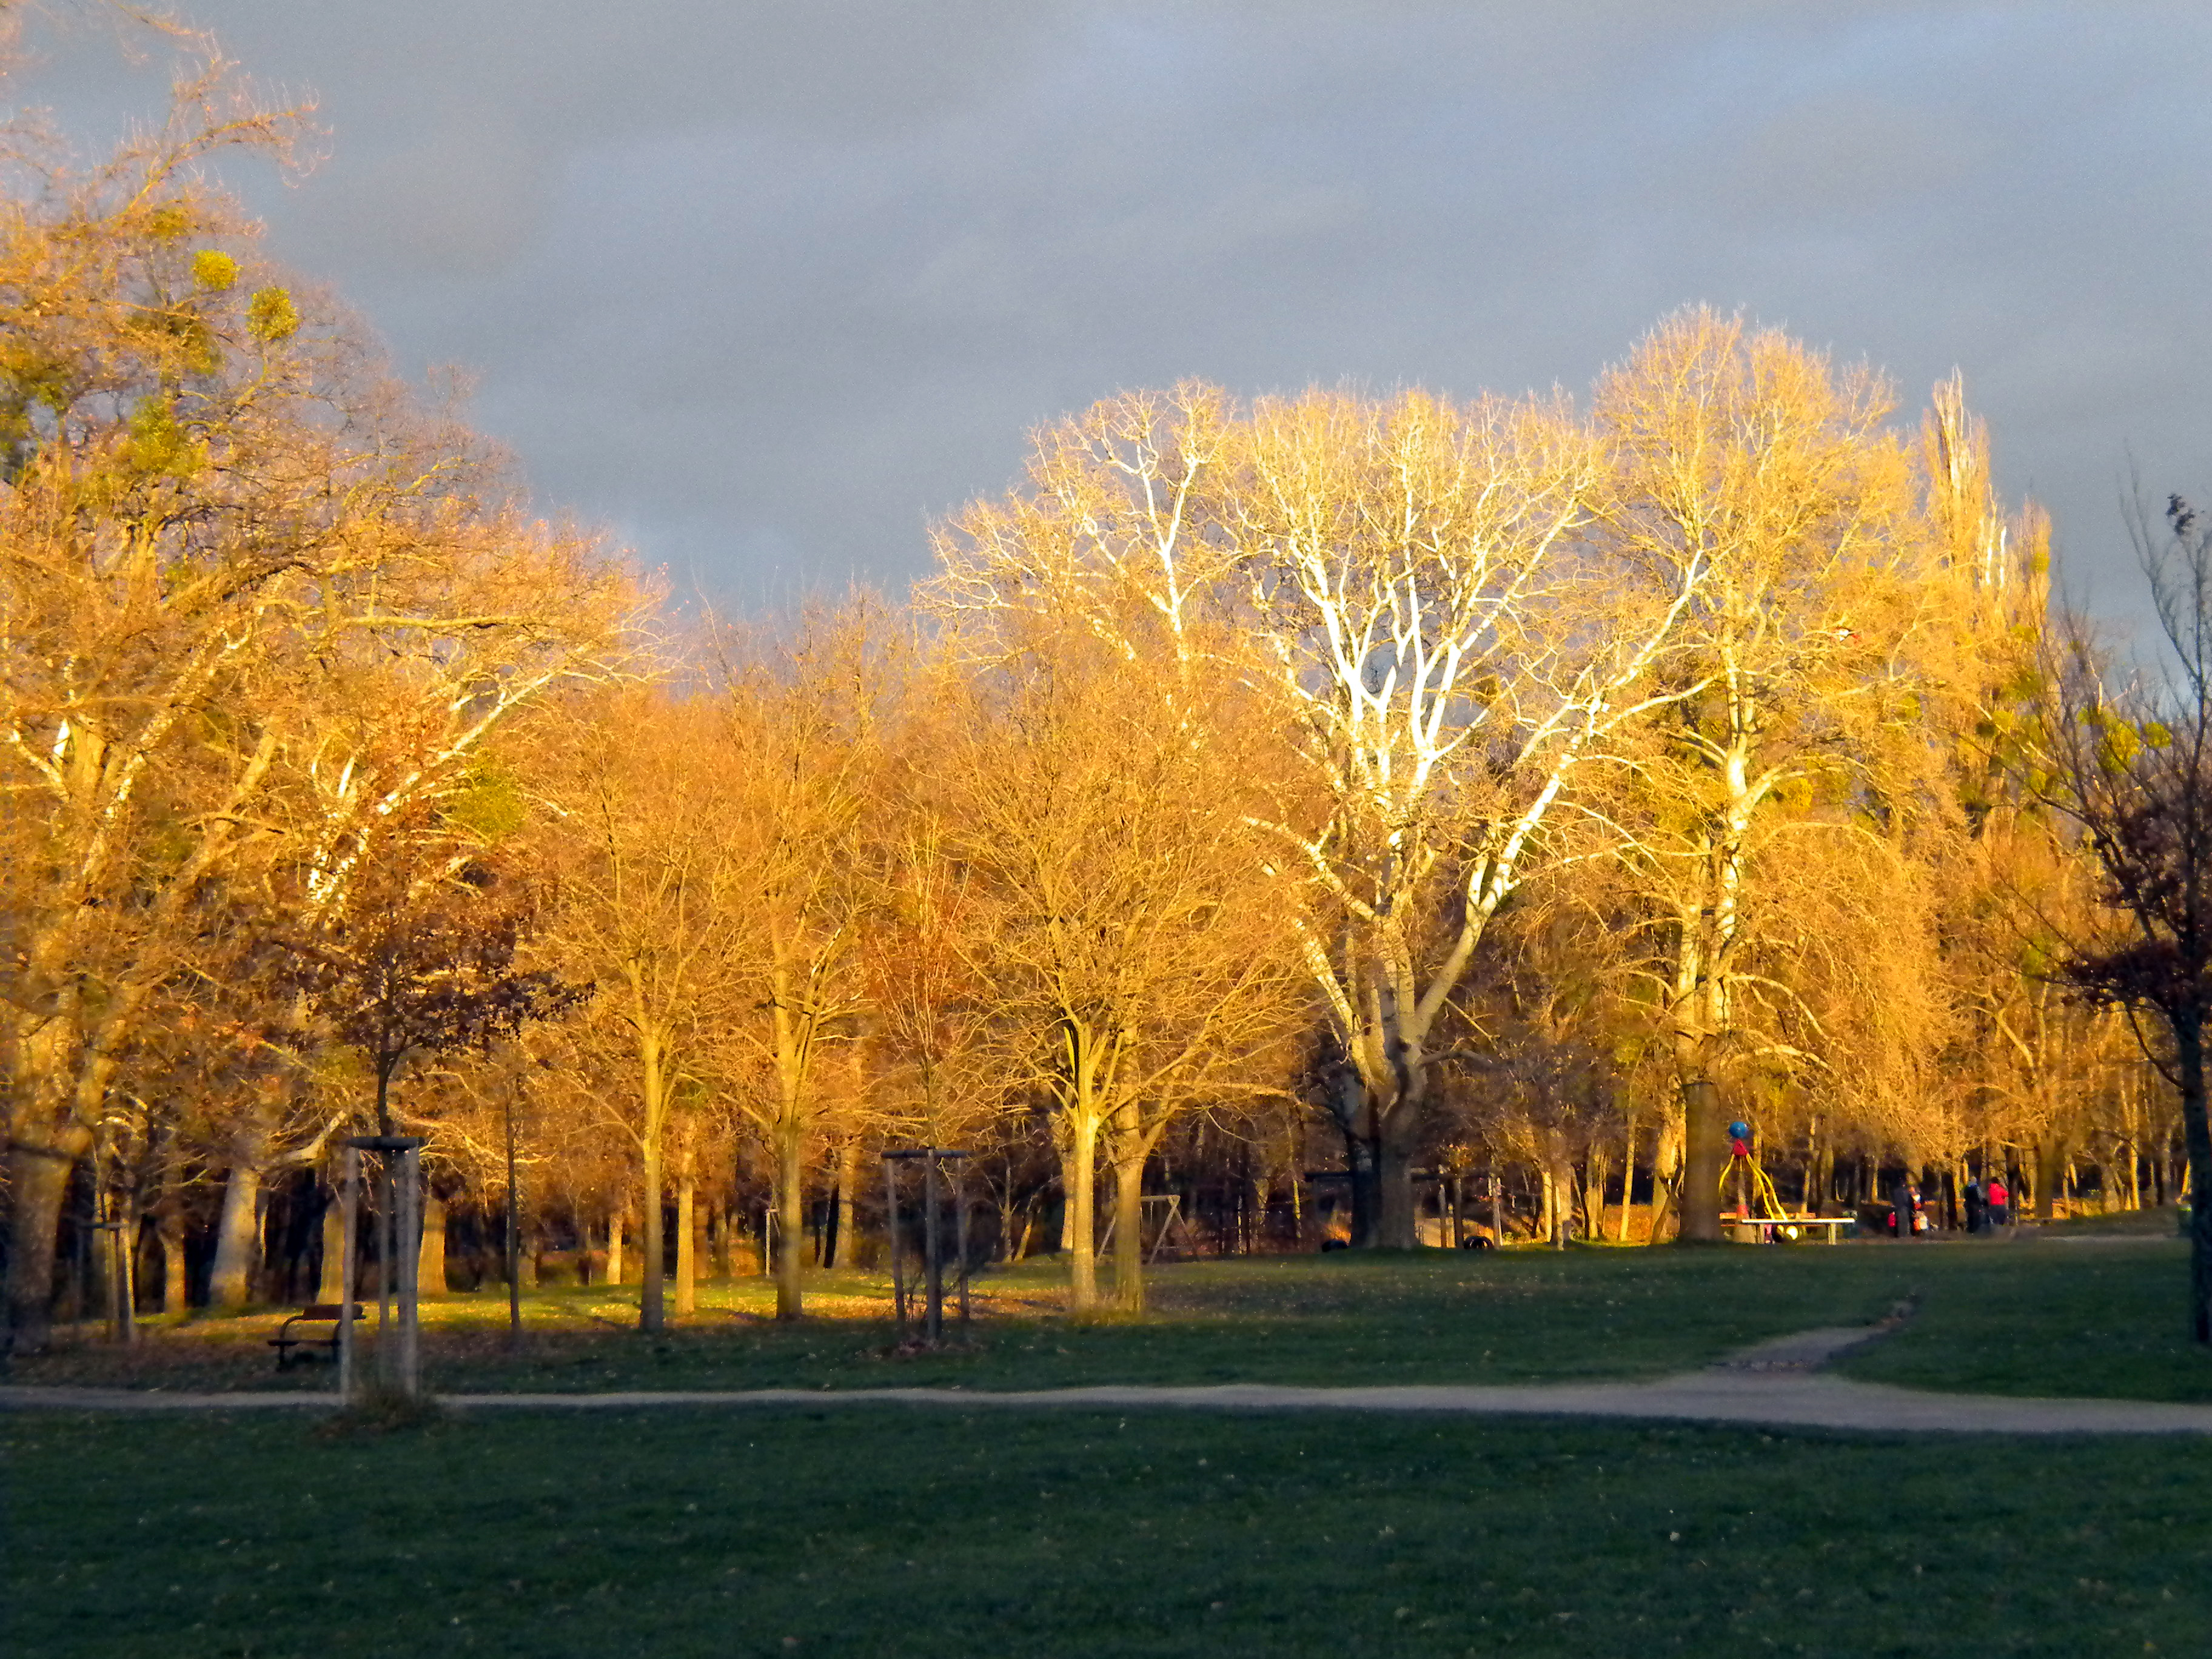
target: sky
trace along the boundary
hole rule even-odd
[[[1887,373],[1908,422],[1954,366],[1992,429],[2000,488],[2051,510],[2068,581],[2104,611],[2137,607],[2122,492],[2212,494],[2204,396],[2212,349],[2212,8],[2198,3],[1758,3],[1753,0],[1089,3],[1037,0],[185,0],[180,9],[268,89],[317,100],[323,161],[295,180],[246,165],[225,174],[267,224],[270,253],[338,289],[410,374],[452,365],[473,379],[475,424],[515,452],[539,504],[601,525],[682,590],[743,611],[865,581],[896,592],[929,568],[928,523],[1017,481],[1032,429],[1117,391],[1202,378],[1243,394],[1418,385],[1452,397],[1561,386],[1577,395],[1673,309],[1710,302]],[[15,89],[89,135],[159,110],[167,58],[128,65],[107,34],[40,39],[46,64]]]

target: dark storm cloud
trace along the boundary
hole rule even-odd
[[[1956,363],[1995,429],[2005,484],[2044,496],[2084,568],[2118,563],[2117,484],[2130,445],[2154,489],[2212,486],[2212,447],[2197,410],[2212,332],[2204,269],[2212,24],[2195,6],[1294,4],[393,3],[202,0],[195,13],[257,74],[320,94],[331,159],[298,191],[247,183],[281,255],[340,284],[413,366],[451,361],[477,371],[481,422],[518,449],[542,495],[613,523],[647,555],[739,605],[859,574],[898,584],[924,565],[924,519],[1012,478],[1029,427],[1118,388],[1200,375],[1249,392],[1323,382],[1577,389],[1675,305],[1709,300],[1892,370],[1909,405]],[[106,53],[80,44],[55,66],[67,106],[112,111],[131,98]]]

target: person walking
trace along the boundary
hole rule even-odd
[[[1984,1190],[1984,1200],[1987,1209],[1988,1224],[1994,1229],[2004,1228],[2008,1223],[2009,1193],[2001,1175],[1991,1173]]]
[[[1985,1220],[1985,1203],[1982,1184],[1978,1179],[1969,1179],[1963,1190],[1966,1230],[1970,1236],[1982,1231]]]

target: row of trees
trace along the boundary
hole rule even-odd
[[[1818,1194],[1868,1156],[1944,1169],[2032,1151],[2046,1204],[2073,1150],[2162,1170],[2177,1106],[2106,1003],[2142,995],[2080,970],[2105,893],[2067,777],[2112,780],[2159,744],[2120,715],[2081,714],[2104,672],[2085,645],[2052,668],[2043,521],[1996,502],[1984,434],[1953,381],[1905,428],[1876,377],[1709,311],[1670,318],[1601,380],[1589,402],[1316,392],[1243,404],[1206,386],[1118,397],[1040,433],[1025,482],[939,527],[936,573],[902,609],[862,598],[777,628],[684,623],[587,536],[530,517],[472,437],[392,386],[335,307],[256,264],[249,229],[198,171],[222,146],[282,147],[296,119],[234,103],[219,68],[185,85],[171,125],[82,175],[36,133],[15,135],[0,263],[0,515],[9,1327],[19,1351],[43,1342],[71,1182],[177,1264],[196,1214],[215,1232],[214,1297],[249,1297],[269,1190],[368,1121],[422,1134],[447,1198],[498,1194],[518,1103],[533,1194],[599,1226],[614,1256],[636,1227],[648,1328],[665,1319],[664,1250],[757,1158],[774,1196],[780,1311],[800,1314],[810,1182],[852,1199],[866,1154],[896,1138],[993,1150],[1001,1198],[1040,1163],[1061,1195],[1073,1306],[1100,1300],[1094,1194],[1111,1190],[1116,1299],[1139,1309],[1147,1174],[1203,1128],[1293,1193],[1311,1127],[1342,1148],[1357,1243],[1414,1244],[1419,1165],[1522,1160],[1557,1213],[1650,1171],[1652,1237],[1718,1237],[1725,1121],[1748,1115]],[[2085,730],[2107,734],[2085,769],[2060,763]]]

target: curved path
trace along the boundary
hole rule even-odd
[[[2212,1434],[2212,1405],[1946,1394],[1863,1382],[1819,1374],[1836,1354],[1885,1334],[1879,1327],[1801,1333],[1743,1352],[1712,1369],[1645,1382],[1477,1386],[1422,1385],[1328,1388],[1252,1383],[1194,1387],[1110,1385],[1031,1391],[971,1391],[957,1389],[782,1389],[444,1395],[440,1403],[452,1410],[605,1411],[659,1407],[858,1407],[890,1403],[965,1410],[1063,1408],[1128,1410],[1167,1407],[1258,1412],[1322,1410],[1591,1418],[1893,1431],[2024,1434]],[[0,1385],[0,1407],[131,1412],[330,1407],[329,1394],[292,1392],[194,1393]]]

